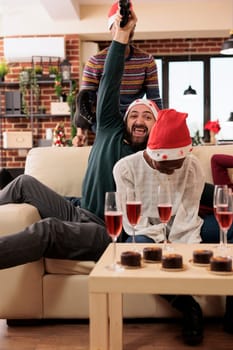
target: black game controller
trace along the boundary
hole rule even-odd
[[[120,23],[120,26],[121,28],[125,26],[128,22],[128,21],[130,14],[130,1],[128,0],[119,0],[120,13],[122,17],[122,19]]]

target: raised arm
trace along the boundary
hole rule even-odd
[[[126,26],[120,28],[120,23],[121,17],[118,11],[118,14],[113,25],[113,40],[109,48],[107,56],[105,61],[103,75],[101,79],[97,99],[97,109],[96,113],[97,123],[97,134],[98,132],[98,128],[109,127],[115,128],[116,124],[123,123],[122,116],[121,116],[119,103],[120,97],[120,86],[124,68],[125,58],[125,50],[132,30],[136,24],[137,20],[135,13],[132,11],[130,19]]]

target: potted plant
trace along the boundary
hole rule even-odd
[[[23,68],[22,72],[19,75],[19,89],[21,93],[22,113],[28,116],[29,114],[29,110],[27,100],[28,92],[30,89],[32,93],[36,100],[36,104],[38,104],[40,89],[37,80],[36,74],[34,69],[27,69]]]
[[[46,107],[44,105],[40,105],[38,108],[38,113],[41,114],[46,114]]]
[[[51,78],[55,78],[58,74],[58,67],[56,66],[50,66],[49,69],[49,77]]]
[[[3,61],[0,61],[0,81],[4,81],[5,76],[9,71],[9,67],[6,61],[5,60],[1,60]]]
[[[43,70],[42,66],[38,65],[36,65],[34,69],[36,77],[39,78],[41,78],[43,74]]]
[[[55,77],[54,87],[55,93],[59,100],[59,102],[62,98],[62,78],[60,74],[57,74]]]
[[[219,120],[215,120],[215,121],[210,120],[205,124],[204,129],[204,130],[208,130],[210,135],[210,143],[212,144],[216,144],[216,134],[220,131],[221,127],[219,123]]]

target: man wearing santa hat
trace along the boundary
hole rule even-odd
[[[196,243],[202,242],[200,232],[203,221],[198,215],[200,199],[204,186],[204,174],[198,159],[190,154],[192,147],[192,143],[186,122],[187,114],[171,109],[165,109],[158,112],[157,120],[152,129],[147,144],[146,149],[123,158],[115,164],[113,172],[117,190],[121,192],[125,192],[126,188],[133,188],[140,192],[140,196],[142,200],[142,209],[143,215],[142,220],[137,227],[136,240],[140,240],[160,242],[164,240],[162,228],[158,214],[157,205],[157,201],[158,197],[157,193],[158,185],[168,180],[174,200],[172,208],[172,216],[167,228],[168,237],[171,242]],[[124,227],[127,233],[131,236],[133,232],[131,226],[125,217],[124,222]]]
[[[122,77],[120,89],[120,107],[122,115],[124,115],[127,108],[135,99],[146,97],[154,101],[161,110],[162,106],[162,102],[160,96],[158,81],[157,66],[153,56],[132,45],[132,40],[134,35],[135,25],[131,31],[125,51],[124,71]],[[95,55],[91,56],[86,63],[83,72],[81,85],[80,98],[77,95],[76,112],[74,119],[74,121],[77,127],[77,136],[73,140],[73,146],[82,146],[86,140],[86,133],[83,129],[96,129],[95,110],[95,106],[96,94],[98,93],[100,80],[103,74],[104,64],[109,48],[109,46]],[[114,23],[119,6],[119,1],[115,1],[110,8],[108,15],[108,28],[111,32],[113,38],[115,31]],[[133,10],[132,1],[130,3],[130,9]]]
[[[178,112],[172,109],[162,110],[158,113],[157,120],[152,129],[149,137],[146,149],[135,154],[125,157],[117,162],[113,170],[117,191],[124,193],[129,189],[137,190],[141,199],[143,216],[136,227],[136,242],[164,242],[164,228],[160,220],[158,210],[158,186],[165,183],[170,187],[172,198],[172,211],[171,218],[167,225],[167,230],[166,234],[169,242],[195,243],[199,243],[201,240],[200,232],[202,223],[202,219],[198,216],[198,211],[201,194],[204,186],[204,175],[197,158],[188,154],[192,151],[191,139],[186,122],[187,114]],[[183,327],[182,334],[184,342],[190,345],[197,345],[202,342],[203,336],[203,318],[201,309],[199,305],[192,296],[187,295],[183,296],[167,295],[163,296],[166,300],[183,314]],[[132,242],[132,228],[125,213],[123,220],[124,229],[129,236],[127,242]]]

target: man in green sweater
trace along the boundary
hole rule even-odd
[[[127,45],[130,32],[135,25],[137,20],[133,10],[131,19],[125,27],[121,28],[114,22],[115,29],[113,40],[110,46],[105,63],[104,72],[100,83],[97,102],[97,109],[96,113],[97,121],[97,127],[95,141],[91,151],[86,174],[84,178],[81,205],[81,207],[86,209],[96,214],[100,218],[104,218],[104,200],[105,192],[115,190],[115,185],[112,173],[113,167],[117,161],[123,157],[145,148],[150,131],[156,119],[158,108],[153,101],[144,99],[139,99],[130,104],[123,120],[121,114],[119,105],[121,78],[124,70],[125,52]],[[118,16],[116,22],[120,20]]]
[[[124,51],[131,31],[137,20],[135,15],[132,11],[132,17],[124,28],[120,28],[119,23],[121,18],[119,14],[115,24],[116,26],[115,38],[109,51],[109,56],[106,62],[106,68],[102,80],[97,109],[98,127],[96,140],[91,153],[86,177],[84,182],[83,199],[83,208],[75,207],[72,203],[49,188],[33,177],[25,174],[19,176],[0,191],[0,205],[11,203],[27,203],[37,208],[40,215],[41,220],[12,235],[0,236],[0,269],[36,261],[42,257],[62,259],[83,260],[90,260],[97,261],[111,241],[111,239],[106,232],[105,225],[103,218],[104,198],[105,192],[115,188],[112,172],[113,166],[117,160],[141,148],[145,147],[149,133],[155,121],[157,110],[155,104],[148,100],[136,100],[126,113],[127,129],[119,112],[119,89],[124,63]]]
[[[121,78],[120,93],[120,109],[123,117],[128,107],[134,100],[145,97],[155,102],[161,110],[162,102],[160,96],[157,65],[153,56],[133,44],[133,39],[136,26],[134,26],[129,36],[129,40],[124,51],[125,56],[123,73]],[[74,146],[84,146],[87,137],[86,130],[90,129],[95,132],[96,130],[96,117],[95,113],[96,101],[96,97],[99,91],[99,86],[101,78],[103,74],[104,66],[109,46],[95,54],[91,56],[87,61],[84,68],[81,82],[80,91],[77,100],[77,106],[82,100],[81,108],[77,108],[74,118],[74,123],[77,127],[77,134],[72,141]],[[114,23],[119,6],[119,1],[115,1],[109,9],[108,18],[108,28],[111,32],[111,36],[114,37],[115,29]],[[126,4],[132,11],[133,7],[133,1],[131,0]],[[125,9],[121,12],[126,13]]]

